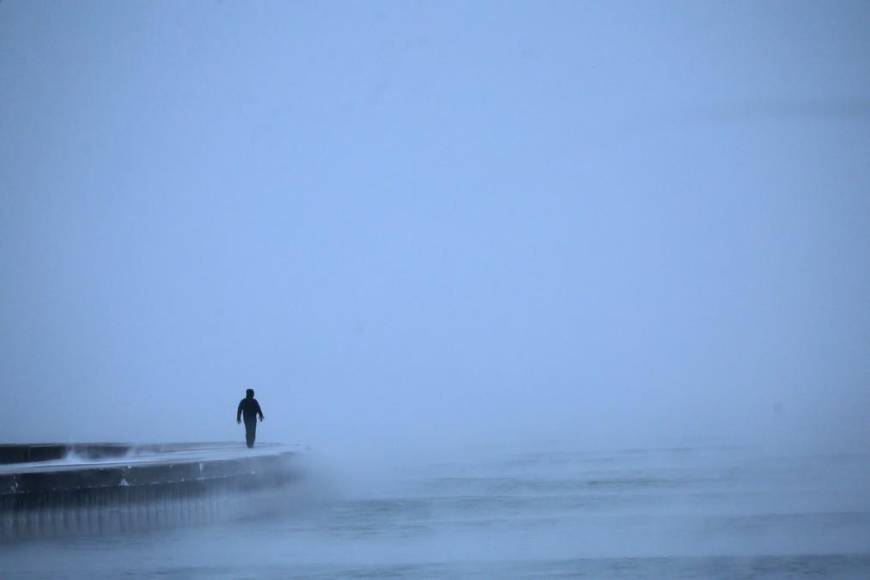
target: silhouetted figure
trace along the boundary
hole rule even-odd
[[[243,414],[246,432],[246,442],[248,448],[253,448],[256,436],[256,420],[258,415],[261,422],[264,417],[258,402],[254,397],[254,389],[247,389],[245,398],[240,401],[237,411],[237,423],[240,423]]]

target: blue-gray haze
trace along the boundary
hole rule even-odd
[[[808,449],[867,445],[870,387],[870,5],[866,2],[35,2],[7,0],[0,3],[0,440],[5,441],[86,440],[242,440],[233,415],[246,386],[254,387],[267,415],[260,437],[380,455],[503,442],[558,440],[586,448],[650,445],[763,444]]]
[[[246,387],[254,387],[266,417],[259,440],[306,444],[300,485],[263,505],[254,493],[229,499],[276,516],[208,526],[0,544],[3,578],[342,578],[347,577],[866,578],[870,569],[870,31],[870,3],[841,1],[426,2],[48,1],[0,0],[0,441],[244,441],[234,413]],[[159,506],[122,505],[125,515],[151,521]],[[32,516],[37,525],[69,521],[50,512]]]

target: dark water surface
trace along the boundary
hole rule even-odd
[[[12,543],[0,546],[0,578],[371,578],[507,578],[578,577],[601,578],[870,578],[870,456],[857,454],[790,455],[730,449],[668,449],[585,452],[501,453],[398,470],[376,481],[355,480],[352,471],[326,487],[331,491],[297,498],[282,512],[245,521],[193,528]]]

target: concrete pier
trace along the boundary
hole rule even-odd
[[[238,444],[206,444],[135,445],[123,444],[78,444],[0,445],[0,540],[68,534],[109,533],[131,530],[196,524],[248,515],[274,507],[275,498],[300,479],[296,450],[287,446],[263,444],[252,450]]]

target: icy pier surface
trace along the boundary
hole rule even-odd
[[[266,443],[252,450],[235,443],[138,445],[118,444],[76,444],[0,445],[0,539],[76,533],[96,533],[200,523],[231,518],[266,510],[275,502],[273,495],[300,479],[296,463],[297,447]]]

